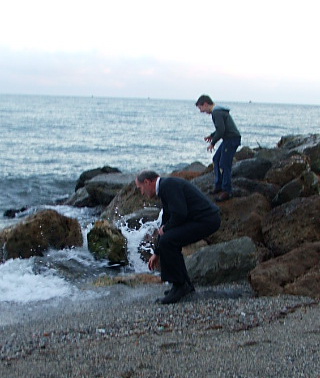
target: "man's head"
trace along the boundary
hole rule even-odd
[[[215,104],[212,100],[208,95],[201,95],[197,101],[195,105],[199,108],[200,112],[211,114],[214,106]]]
[[[159,176],[156,172],[147,170],[140,172],[137,176],[135,181],[136,185],[136,187],[140,190],[141,194],[147,196],[148,198],[152,198],[156,196],[156,181]]]

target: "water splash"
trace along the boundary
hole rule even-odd
[[[162,210],[156,220],[143,223],[141,218],[140,222],[139,220],[140,228],[138,229],[133,229],[129,228],[127,222],[122,222],[117,225],[121,232],[127,240],[127,246],[129,263],[130,265],[136,273],[142,273],[148,271],[147,263],[143,260],[141,255],[140,250],[144,250],[150,253],[154,253],[152,245],[148,243],[142,244],[148,235],[150,238],[159,227],[161,222]]]
[[[14,302],[25,303],[33,301],[46,300],[56,297],[63,297],[71,295],[75,292],[75,288],[64,280],[56,276],[55,271],[49,270],[40,274],[35,274],[33,270],[34,258],[22,260],[20,259],[9,260],[0,266],[0,301],[10,301]]]

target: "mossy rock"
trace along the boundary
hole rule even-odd
[[[128,263],[127,253],[126,246],[126,240],[119,230],[113,227],[106,221],[97,221],[94,226],[87,236],[88,243],[88,247],[89,251],[93,254],[95,258],[99,260],[104,259],[108,259],[112,263],[123,264],[127,265]]]

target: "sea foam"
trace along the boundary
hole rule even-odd
[[[11,259],[0,265],[0,302],[9,301],[21,303],[25,303],[33,301],[47,300],[56,297],[65,297],[74,294],[76,288],[63,279],[56,276],[54,271],[48,270],[43,274],[35,274],[33,271],[34,258],[24,260],[20,259]]]

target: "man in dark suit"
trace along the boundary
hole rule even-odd
[[[196,242],[210,235],[219,229],[221,220],[219,208],[212,202],[195,186],[188,181],[180,178],[172,177],[161,178],[155,171],[142,171],[136,178],[136,185],[142,194],[150,198],[157,196],[161,199],[163,210],[161,226],[159,230],[158,244],[148,263],[149,269],[154,270],[160,260],[161,268],[161,281],[173,283],[170,291],[166,293],[165,297],[159,300],[161,304],[166,304],[178,302],[181,298],[190,293],[194,288],[190,281],[186,268],[184,258],[182,252],[182,247]]]

